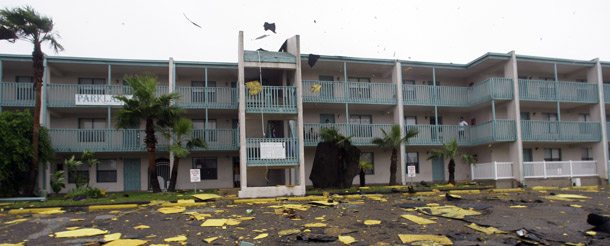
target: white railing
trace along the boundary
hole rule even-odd
[[[471,176],[473,180],[482,180],[491,179],[495,180],[502,179],[512,179],[514,178],[512,166],[512,162],[497,162],[495,161],[491,163],[485,163],[471,164]]]
[[[545,178],[560,177],[574,177],[597,176],[597,172],[596,161],[574,161],[570,160],[568,161],[547,161],[525,162],[523,164],[523,172],[524,178]]]

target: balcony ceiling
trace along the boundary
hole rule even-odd
[[[526,62],[518,62],[518,72],[520,76],[535,75],[539,76],[554,77],[554,63],[548,63]],[[557,64],[557,70],[558,76],[563,77],[579,77],[586,78],[587,71],[592,67],[588,66],[578,65],[562,64]]]
[[[207,70],[208,74],[208,80],[211,81],[217,80],[219,78],[230,78],[236,82],[238,78],[238,70],[236,69],[209,68]],[[180,67],[176,67],[177,80],[180,80],[182,78],[196,78],[199,80],[205,80],[205,68],[196,68]]]
[[[33,76],[34,71],[32,67],[32,63],[30,62],[25,62],[7,61],[3,61],[2,64],[2,70],[6,72],[7,71],[13,71],[21,75],[31,75]],[[8,82],[9,81],[13,81],[16,79],[14,78],[9,78]]]

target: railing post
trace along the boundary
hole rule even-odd
[[[498,179],[497,166],[497,161],[494,161],[493,164],[494,180],[497,180]]]
[[[472,163],[470,163],[471,175],[471,180],[475,180],[474,169],[474,164]]]
[[[543,162],[543,174],[545,180],[547,178],[546,163],[544,159]]]
[[[573,178],[573,164],[572,160],[569,160],[570,174],[570,178]]]

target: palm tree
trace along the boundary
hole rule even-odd
[[[340,163],[342,163],[344,168],[347,166],[347,158],[344,158],[344,155],[348,153],[352,146],[350,140],[352,136],[347,137],[339,133],[336,129],[332,128],[323,128],[320,134],[320,138],[321,138],[323,142],[328,143],[335,145],[339,149],[337,158]]]
[[[23,39],[33,43],[34,49],[32,56],[35,79],[34,84],[34,89],[36,94],[35,101],[33,131],[32,139],[33,153],[29,170],[28,181],[23,194],[27,196],[32,196],[35,188],[37,171],[39,164],[39,147],[38,145],[40,133],[40,120],[43,76],[44,70],[44,54],[41,48],[42,43],[47,42],[56,53],[63,49],[62,45],[57,42],[56,38],[59,38],[59,34],[52,32],[54,24],[51,18],[41,15],[30,6],[26,6],[10,9],[6,8],[0,11],[0,40],[7,40],[12,43],[17,39]]]
[[[433,150],[431,155],[428,156],[427,160],[438,158],[450,159],[448,166],[449,176],[449,183],[455,184],[455,163],[454,159],[459,155],[457,141],[454,139],[448,143],[442,143],[442,148],[440,149]],[[462,158],[465,162],[470,163],[476,163],[474,156],[466,154],[462,154]]]
[[[185,141],[185,136],[190,136],[192,131],[192,121],[184,118],[179,118],[172,126],[172,130],[174,138],[174,145],[170,146],[170,150],[174,155],[174,160],[168,190],[169,191],[174,193],[176,185],[179,167],[179,163],[180,159],[185,157],[190,154],[189,150],[195,147],[203,148],[207,148],[206,142],[200,138],[193,138],[189,140],[186,140],[186,148],[182,145]],[[171,137],[170,133],[162,130],[163,135],[169,139]]]
[[[127,75],[124,79],[132,88],[132,97],[122,96],[114,96],[119,100],[124,102],[124,106],[120,110],[116,116],[117,126],[120,129],[139,124],[142,119],[146,122],[145,130],[146,134],[145,141],[148,154],[148,160],[149,164],[148,169],[150,176],[150,181],[153,188],[153,192],[162,192],[158,180],[155,156],[157,140],[155,136],[155,127],[169,127],[180,115],[183,111],[183,109],[171,104],[171,100],[178,99],[180,95],[173,93],[157,96],[155,92],[157,81],[157,77],[147,74],[142,75]]]
[[[382,129],[381,130],[384,136],[381,138],[377,138],[373,139],[372,143],[375,144],[382,149],[391,149],[392,151],[390,162],[390,176],[389,185],[396,185],[397,157],[398,150],[403,142],[408,143],[408,140],[418,134],[418,131],[415,129],[411,129],[407,132],[406,132],[404,137],[401,137],[400,127],[397,125],[393,125],[389,133]]]

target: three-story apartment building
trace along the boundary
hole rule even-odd
[[[121,106],[112,96],[132,93],[122,78],[127,74],[150,73],[158,77],[157,94],[177,92],[182,97],[173,103],[186,109],[185,117],[193,121],[193,136],[205,139],[209,148],[193,150],[190,156],[180,161],[178,189],[194,188],[189,181],[189,169],[201,169],[201,180],[197,188],[239,188],[240,197],[304,195],[320,135],[323,128],[333,128],[351,138],[351,142],[362,151],[361,158],[373,163],[374,168],[367,173],[367,183],[380,184],[389,182],[390,151],[378,149],[371,141],[397,124],[403,132],[417,128],[418,134],[399,150],[399,181],[446,181],[448,160],[428,158],[430,151],[453,139],[457,140],[460,152],[476,156],[477,165],[456,160],[456,180],[488,180],[500,187],[547,184],[567,186],[605,183],[608,179],[608,135],[605,104],[610,102],[610,63],[610,62],[573,60],[525,56],[509,53],[488,53],[467,64],[455,64],[329,56],[321,55],[313,66],[308,65],[309,55],[301,54],[299,36],[288,39],[279,52],[244,50],[243,35],[240,31],[237,63],[134,60],[46,56],[41,123],[49,129],[57,160],[42,168],[39,177],[40,189],[49,190],[49,174],[65,168],[62,161],[89,148],[102,162],[92,168],[77,170],[88,175],[95,186],[112,191],[149,190],[149,186],[143,124],[117,130],[114,118]],[[33,109],[34,99],[31,57],[19,55],[0,55],[0,110]],[[171,142],[160,136],[156,162],[162,188],[167,185],[172,164],[168,147]],[[406,178],[407,166],[415,166],[417,174],[415,178]],[[259,81],[260,90],[245,86],[249,81]],[[68,176],[68,189],[72,187],[73,177]]]

